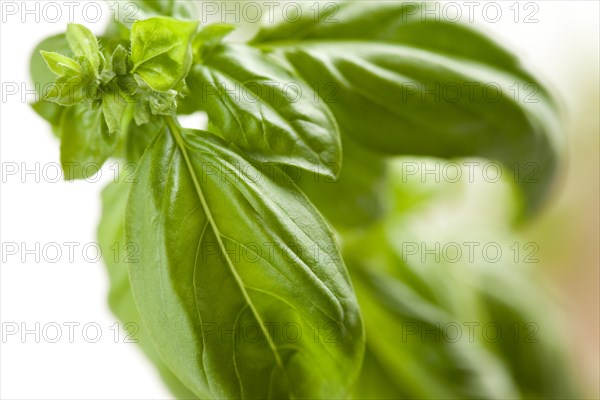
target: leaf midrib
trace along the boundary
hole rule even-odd
[[[167,124],[172,135],[184,158],[195,188],[210,225],[214,231],[216,237],[220,248],[227,262],[227,264],[248,306],[251,310],[261,329],[267,340],[269,346],[275,358],[277,365],[282,371],[284,375],[287,375],[280,356],[272,338],[265,326],[262,318],[255,307],[249,295],[241,278],[235,269],[228,254],[223,251],[224,247],[220,232],[209,208],[198,180],[195,173],[178,125],[172,118],[168,117]],[[290,398],[294,399],[293,393],[289,392]]]

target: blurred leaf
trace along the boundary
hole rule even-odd
[[[572,367],[569,359],[565,354],[565,346],[557,322],[560,318],[550,318],[544,312],[552,303],[546,294],[540,291],[534,276],[530,276],[491,269],[483,272],[478,289],[481,296],[481,302],[489,312],[488,320],[482,318],[481,323],[494,322],[505,328],[502,339],[497,344],[497,353],[507,367],[520,390],[524,398],[542,398],[551,399],[582,398],[582,393],[578,391],[576,383],[571,373]],[[519,296],[507,296],[507,293],[518,293]]]
[[[263,28],[251,42],[263,49],[283,54],[307,82],[324,90],[327,85],[334,85],[335,91],[328,102],[343,132],[355,138],[365,146],[386,154],[427,155],[446,158],[479,156],[502,162],[506,167],[521,166],[532,162],[539,172],[532,180],[522,176],[518,184],[526,200],[525,211],[536,211],[546,195],[556,168],[560,125],[554,103],[511,54],[481,34],[454,23],[421,18],[421,6],[413,3],[352,3],[340,4],[334,16],[323,13],[317,23],[307,17],[297,22],[286,22]]]
[[[30,73],[37,95],[36,102],[32,104],[33,109],[43,118],[52,125],[54,132],[57,136],[59,131],[58,127],[61,115],[65,107],[59,105],[42,99],[41,96],[50,89],[50,85],[56,81],[56,75],[48,68],[47,64],[42,55],[42,51],[53,52],[68,56],[73,56],[64,34],[61,34],[49,37],[38,44],[32,54],[30,62]]]
[[[194,52],[194,62],[199,64],[203,61],[207,53],[211,51],[222,42],[224,38],[237,28],[236,26],[224,23],[214,23],[202,27],[195,37],[192,44]]]
[[[354,228],[365,227],[382,218],[389,209],[388,189],[387,188],[389,173],[386,161],[374,154],[364,149],[347,136],[343,141],[343,159],[337,180],[311,173],[304,172],[296,173],[292,171],[290,175],[298,185],[323,214],[337,229],[342,231]]]
[[[490,399],[512,398],[516,392],[504,365],[478,340],[471,344],[466,334],[458,341],[448,337],[444,328],[452,324],[458,324],[464,331],[469,328],[462,324],[475,319],[465,319],[463,315],[453,313],[451,308],[422,296],[418,291],[418,284],[430,285],[425,289],[437,295],[446,288],[438,284],[445,281],[452,291],[464,292],[467,288],[456,285],[451,275],[439,270],[440,280],[417,282],[414,276],[406,275],[400,260],[386,249],[386,239],[373,231],[369,239],[360,241],[361,247],[374,246],[378,255],[377,259],[361,258],[346,252],[344,258],[349,268],[366,323],[367,335],[367,350],[372,363],[379,364],[387,373],[376,378],[364,369],[356,389],[362,396],[355,398],[375,399],[384,397],[393,398],[483,398]],[[452,303],[459,301],[458,296],[454,296]],[[451,296],[453,292],[440,294]]]
[[[415,194],[421,201],[421,207],[410,208],[394,207],[395,213],[367,231],[344,236],[344,258],[349,269],[363,314],[367,331],[367,358],[370,364],[386,372],[376,376],[364,369],[355,392],[357,398],[579,398],[573,382],[559,323],[553,314],[541,312],[556,307],[540,288],[539,278],[526,264],[514,263],[512,254],[505,255],[501,262],[496,263],[465,256],[452,263],[435,247],[435,243],[463,243],[472,241],[474,233],[478,243],[498,243],[502,249],[509,249],[515,238],[488,221],[492,229],[477,228],[477,216],[471,221],[461,219],[452,224],[447,217],[438,225],[432,214],[433,207],[440,198],[446,203],[443,192],[454,191],[453,185],[448,185],[431,197]],[[410,243],[420,246],[417,258],[408,257]],[[428,192],[429,187],[411,186],[413,192]],[[398,191],[396,202],[402,204],[404,191]],[[484,328],[493,325],[489,331]]]

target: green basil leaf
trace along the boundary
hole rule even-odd
[[[479,340],[469,346],[467,353],[463,340],[453,342],[452,337],[447,336],[443,328],[453,323],[460,324],[464,321],[421,298],[402,282],[388,275],[373,271],[373,268],[365,267],[357,270],[352,269],[353,279],[366,323],[369,358],[382,366],[387,374],[377,378],[384,381],[383,387],[396,392],[392,398],[513,398],[518,392],[508,373]],[[380,399],[382,387],[372,385],[370,393],[362,393],[364,399]],[[366,377],[364,371],[357,386],[364,388]],[[385,382],[386,376],[392,382]]]
[[[367,360],[386,371],[378,376],[363,368],[354,397],[366,399],[395,398],[579,398],[566,360],[565,345],[556,333],[560,331],[552,317],[540,316],[539,307],[552,302],[531,283],[537,278],[525,270],[506,263],[484,265],[477,263],[458,262],[449,266],[431,262],[410,264],[401,260],[399,249],[390,249],[394,246],[384,235],[371,233],[357,241],[351,255],[345,254],[367,328]],[[378,254],[377,262],[362,253],[366,246]],[[522,293],[517,303],[508,293]],[[499,333],[495,338],[486,329],[491,326]],[[533,335],[523,338],[524,330]]]
[[[353,137],[367,147],[386,154],[428,155],[447,158],[462,157],[483,157],[501,162],[509,168],[533,163],[540,172],[534,179],[520,179],[518,184],[526,200],[525,212],[538,209],[552,182],[558,158],[560,123],[554,103],[547,93],[520,65],[516,58],[481,34],[456,24],[423,19],[417,4],[380,4],[349,3],[340,6],[335,16],[337,23],[327,23],[328,15],[317,21],[305,19],[296,23],[282,23],[261,31],[253,41],[254,45],[284,54],[303,78],[313,86],[335,85],[337,92],[329,105],[337,120],[343,133]]]
[[[113,53],[111,58],[112,64],[112,69],[116,75],[124,75],[128,73],[129,67],[128,68],[129,56],[128,51],[122,46],[119,44]]]
[[[82,57],[88,60],[96,76],[101,66],[101,54],[99,50],[98,41],[91,31],[82,25],[70,23],[67,27],[66,38],[73,52],[76,57]]]
[[[133,113],[134,104],[130,102],[117,91],[112,93],[105,93],[102,99],[102,109],[104,117],[110,135],[111,134],[121,134],[122,132],[126,132]],[[127,112],[128,108],[131,112]]]
[[[554,399],[575,398],[583,398],[582,394],[573,375],[566,347],[566,342],[562,335],[561,326],[554,319],[555,315],[543,315],[539,310],[550,305],[554,306],[553,301],[537,284],[540,279],[528,274],[517,275],[516,271],[493,270],[481,271],[481,277],[478,281],[478,289],[481,304],[489,312],[479,320],[482,325],[494,323],[504,327],[519,327],[515,337],[503,337],[496,342],[498,356],[511,372],[513,378],[525,397]],[[517,303],[506,293],[527,293],[526,301]]]
[[[402,383],[397,380],[393,372],[389,371],[383,363],[373,352],[367,345],[365,352],[361,373],[353,391],[351,398],[359,400],[376,399],[380,400],[387,399],[392,400],[399,399],[402,392]]]
[[[162,379],[174,395],[180,399],[192,399],[196,398],[173,374],[162,361],[144,326],[134,301],[130,285],[127,264],[137,262],[137,249],[135,244],[125,242],[125,212],[131,185],[124,182],[112,182],[102,192],[102,214],[98,228],[98,240],[103,255],[109,278],[110,286],[108,301],[111,310],[121,322],[124,329],[131,335],[130,339],[137,342],[145,354],[157,368]]]
[[[78,103],[84,99],[93,97],[95,93],[95,88],[90,79],[90,74],[89,63],[83,58],[81,64],[66,56],[53,52],[42,51],[41,54],[49,70],[58,77],[56,81],[47,83],[44,88],[44,100],[54,102],[58,104],[66,106]]]
[[[77,76],[82,74],[81,67],[75,60],[68,57],[58,53],[54,52],[48,52],[42,50],[41,54],[47,66],[55,75],[59,77],[66,76]]]
[[[396,187],[394,213],[380,223],[357,235],[344,237],[344,257],[352,277],[367,329],[367,358],[373,366],[381,366],[386,372],[374,377],[372,371],[363,371],[357,385],[356,398],[372,399],[389,398],[578,398],[566,361],[565,344],[559,340],[560,330],[554,313],[539,314],[540,308],[553,304],[535,283],[540,280],[527,265],[513,261],[512,255],[492,262],[477,249],[467,251],[467,244],[478,246],[488,242],[507,250],[513,243],[514,235],[502,232],[495,224],[493,233],[486,230],[490,223],[482,223],[481,218],[432,218],[432,211],[438,212],[440,203],[448,204],[445,195],[455,193],[457,185],[433,185],[437,193],[430,197],[430,189],[421,183],[410,187],[420,207],[405,208],[406,182],[393,181]],[[523,337],[523,332],[538,328],[539,335]],[[456,253],[446,251],[446,243],[459,249]],[[478,241],[470,240],[475,230]],[[500,334],[490,335],[492,329]],[[519,293],[517,302],[513,293]]]
[[[44,100],[56,103],[63,106],[69,106],[80,103],[84,100],[89,99],[88,89],[93,93],[94,89],[82,75],[76,76],[64,76],[59,78],[53,83],[48,92],[44,95]]]
[[[467,323],[484,319],[485,311],[478,314],[478,298],[465,276],[472,277],[456,263],[450,269],[431,262],[415,265],[406,264],[395,250],[394,243],[402,241],[391,235],[398,226],[396,218],[390,218],[346,242],[344,256],[353,280],[367,329],[367,360],[385,372],[376,376],[364,366],[355,390],[355,398],[373,399],[392,398],[508,398],[517,396],[518,390],[507,367],[499,360],[480,335],[475,336],[472,332],[456,341],[452,336],[449,325]]]
[[[408,2],[364,2],[359,4],[351,2],[336,3],[332,2],[322,7],[315,21],[315,11],[311,4],[302,5],[309,10],[300,14],[300,18],[291,22],[281,22],[262,26],[250,43],[277,47],[282,44],[293,45],[297,42],[338,40],[342,41],[375,42],[404,45],[427,50],[435,53],[472,60],[506,71],[527,81],[536,81],[533,77],[523,69],[518,59],[511,53],[484,35],[478,34],[465,25],[438,20],[424,16],[427,11],[426,3]],[[488,51],[481,51],[484,47]]]
[[[134,23],[131,36],[131,55],[134,65],[132,71],[138,74],[149,86],[158,91],[166,91],[175,87],[188,74],[192,61],[191,41],[197,29],[198,23],[194,22],[179,21],[168,17],[156,17]]]
[[[63,112],[60,125],[61,149],[61,163],[63,168],[65,179],[70,180],[87,178],[96,174],[108,157],[115,151],[118,140],[118,135],[110,135],[102,114],[102,109],[85,103],[81,103],[68,108]]]
[[[130,266],[131,286],[143,319],[165,362],[185,385],[201,398],[340,398],[348,393],[360,366],[363,348],[362,324],[350,282],[336,247],[334,235],[315,209],[284,173],[275,167],[269,174],[262,172],[212,134],[199,131],[182,131],[171,123],[169,133],[160,134],[143,156],[129,202],[126,219],[127,239],[140,245],[140,263]],[[298,335],[281,331],[296,327]]]
[[[256,160],[292,165],[321,174],[336,176],[341,164],[341,145],[337,125],[327,106],[319,99],[307,85],[260,51],[244,45],[221,45],[210,54],[201,65],[195,65],[186,81],[199,108],[207,111],[210,119],[220,130],[228,141],[233,142]]]
[[[103,70],[100,76],[100,80],[103,86],[114,87],[115,81],[119,85],[123,80],[128,79],[134,83],[133,87],[128,87],[124,92],[128,94],[136,93],[137,87],[134,76],[128,73],[131,69],[132,66],[130,60],[128,52],[121,44],[117,44],[111,55],[109,57],[109,66]]]
[[[117,85],[120,90],[125,94],[129,96],[133,96],[138,93],[139,85],[134,76],[130,74],[117,77]]]

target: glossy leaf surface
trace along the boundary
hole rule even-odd
[[[219,139],[200,131],[178,132],[170,128],[178,143],[167,133],[160,135],[145,153],[127,210],[127,240],[140,244],[140,264],[131,267],[132,289],[143,318],[167,365],[200,397],[267,398],[340,397],[349,391],[362,357],[362,325],[352,289],[332,233],[315,209],[281,171],[274,169],[270,175],[263,174]]]
[[[137,247],[132,243],[127,243],[125,239],[125,214],[127,202],[132,183],[121,181],[109,184],[102,192],[102,201],[103,207],[101,219],[98,228],[98,239],[104,258],[109,278],[110,286],[108,297],[108,302],[111,310],[122,323],[124,337],[123,341],[129,343],[138,343],[145,354],[156,366],[162,378],[174,395],[179,399],[195,399],[196,397],[179,381],[162,361],[156,348],[152,342],[142,321],[134,301],[129,281],[128,265],[137,263],[139,255]]]
[[[211,119],[227,140],[231,141],[257,160],[293,165],[318,173],[336,176],[341,165],[341,145],[337,125],[327,106],[313,92],[310,87],[274,60],[255,49],[242,45],[221,45],[204,58],[202,63],[194,66],[187,81],[192,92],[191,99],[199,108],[208,112]]]
[[[198,22],[191,22],[181,21],[166,17],[155,17],[142,21],[138,21],[133,25],[131,35],[131,56],[134,64],[133,69],[143,80],[155,90],[164,91],[171,89],[183,79],[187,74],[191,65],[192,59],[191,40],[198,26]]]

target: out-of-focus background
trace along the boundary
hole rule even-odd
[[[133,399],[170,397],[156,373],[133,343],[125,343],[116,321],[109,311],[106,302],[107,278],[102,262],[93,254],[94,246],[85,246],[96,241],[96,230],[100,209],[100,190],[112,179],[114,171],[108,163],[99,182],[53,182],[38,175],[54,171],[43,167],[59,161],[59,146],[46,123],[33,112],[27,103],[32,100],[28,68],[30,56],[37,43],[48,35],[63,32],[68,21],[86,24],[96,33],[101,32],[110,16],[110,2],[81,1],[69,7],[62,2],[54,2],[62,13],[59,19],[49,7],[47,15],[35,11],[36,3],[42,8],[51,2],[13,2],[2,0],[1,4],[0,49],[1,108],[0,113],[0,154],[2,169],[2,186],[0,196],[0,235],[3,244],[12,243],[30,248],[57,242],[64,251],[66,243],[77,243],[72,257],[65,253],[58,262],[49,262],[49,257],[12,256],[3,251],[0,273],[0,316],[3,331],[0,346],[0,397],[10,399],[70,399],[95,398]],[[600,311],[599,238],[600,215],[599,114],[599,41],[600,7],[597,1],[542,1],[538,2],[500,2],[500,8],[506,16],[493,24],[476,15],[476,24],[521,57],[524,62],[559,98],[564,109],[565,133],[565,159],[560,178],[544,211],[523,229],[522,237],[539,245],[537,270],[541,279],[550,285],[561,308],[572,363],[587,398],[599,398]],[[36,322],[53,337],[54,324],[60,325],[64,336],[70,323],[74,328],[74,336],[52,343],[29,332],[22,341],[21,331],[25,328],[35,331]],[[101,334],[95,343],[86,339],[94,338],[98,327]],[[514,18],[514,3],[521,11],[519,18]],[[85,337],[80,331],[87,323],[89,331]],[[15,326],[20,330],[16,335],[7,335]],[[535,14],[526,24],[525,19],[533,10]]]

